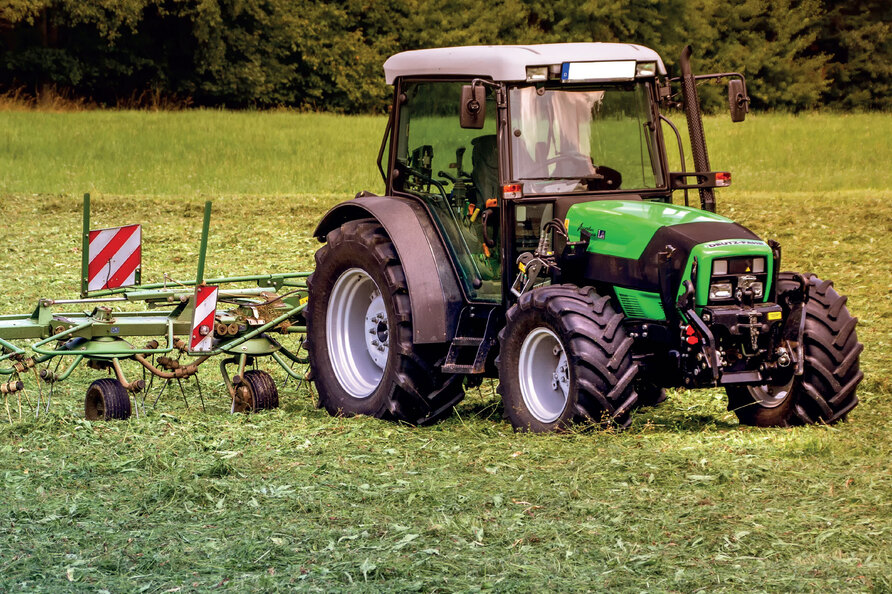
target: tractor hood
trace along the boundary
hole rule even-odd
[[[569,276],[643,291],[660,292],[660,253],[671,254],[669,265],[673,271],[671,291],[675,294],[684,275],[689,278],[693,256],[708,270],[713,258],[753,255],[762,255],[771,258],[770,247],[751,231],[727,218],[699,209],[663,203],[637,200],[597,200],[571,205],[564,219],[570,242],[588,240],[584,256],[575,251],[565,253],[564,267]],[[709,275],[701,275],[703,282],[708,283]]]
[[[750,239],[754,237],[752,233],[729,219],[700,209],[663,203],[637,200],[601,200],[576,204],[568,210],[565,221],[570,241],[578,241],[585,233],[590,235],[589,251],[623,258],[638,259],[661,227],[686,225],[678,231],[695,229],[689,224],[695,224],[699,228],[720,224],[720,237],[711,236],[707,241],[718,239]]]

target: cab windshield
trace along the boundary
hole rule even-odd
[[[511,122],[512,178],[523,183],[523,195],[652,189],[664,186],[654,131],[653,113],[649,106],[649,88],[645,82],[627,84],[578,87],[549,87],[523,86],[511,88],[509,92]]]

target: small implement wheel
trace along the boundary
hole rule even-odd
[[[236,394],[232,402],[231,413],[250,412],[273,409],[279,407],[278,393],[277,388],[272,378],[267,372],[260,370],[247,370],[244,375],[240,384],[236,386]]]
[[[418,345],[413,342],[411,303],[404,271],[394,245],[382,226],[372,218],[346,222],[328,234],[327,243],[316,252],[316,269],[308,281],[309,302],[307,312],[308,352],[320,403],[331,415],[365,415],[414,424],[431,423],[451,413],[452,407],[463,395],[461,376],[442,374],[434,364],[446,354],[446,345]]]
[[[633,382],[638,370],[631,356],[632,338],[628,337],[622,325],[623,315],[614,309],[608,297],[601,297],[591,288],[580,288],[572,285],[542,287],[528,292],[508,311],[506,325],[500,334],[501,351],[497,362],[500,380],[499,389],[507,416],[516,430],[545,432],[563,429],[578,421],[611,421],[622,427],[629,425],[629,411],[636,405],[637,397]]]
[[[805,309],[806,321],[803,341],[804,373],[796,378],[792,373],[774,384],[727,388],[728,408],[734,411],[741,424],[765,427],[825,423],[829,424],[842,420],[859,403],[855,391],[863,376],[859,368],[859,356],[864,346],[858,342],[855,330],[857,319],[851,316],[845,306],[846,298],[835,291],[830,281],[824,281],[813,275],[807,275],[809,284],[809,297]],[[778,290],[780,295],[785,288],[798,286],[794,273],[784,272],[779,275]],[[787,323],[799,323],[797,318]]]
[[[113,419],[126,420],[131,416],[131,403],[128,393],[121,383],[115,379],[104,378],[94,381],[88,388],[85,399],[85,419],[90,420],[108,420]]]

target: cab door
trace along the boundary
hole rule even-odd
[[[459,110],[462,86],[471,81],[417,80],[400,81],[398,109],[392,143],[393,164],[388,181],[388,190],[395,194],[410,195],[422,200],[430,212],[452,256],[466,293],[471,300],[500,302],[502,293],[499,227],[499,150],[496,132],[496,105],[491,93],[487,94],[485,123],[483,129],[464,129],[460,127]]]

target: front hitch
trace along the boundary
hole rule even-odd
[[[682,284],[684,291],[677,301],[677,308],[683,312],[689,323],[695,330],[701,344],[703,353],[706,358],[707,367],[711,370],[713,386],[718,384],[720,375],[720,366],[715,337],[708,327],[694,310],[695,305],[693,284],[689,280],[685,280]]]

